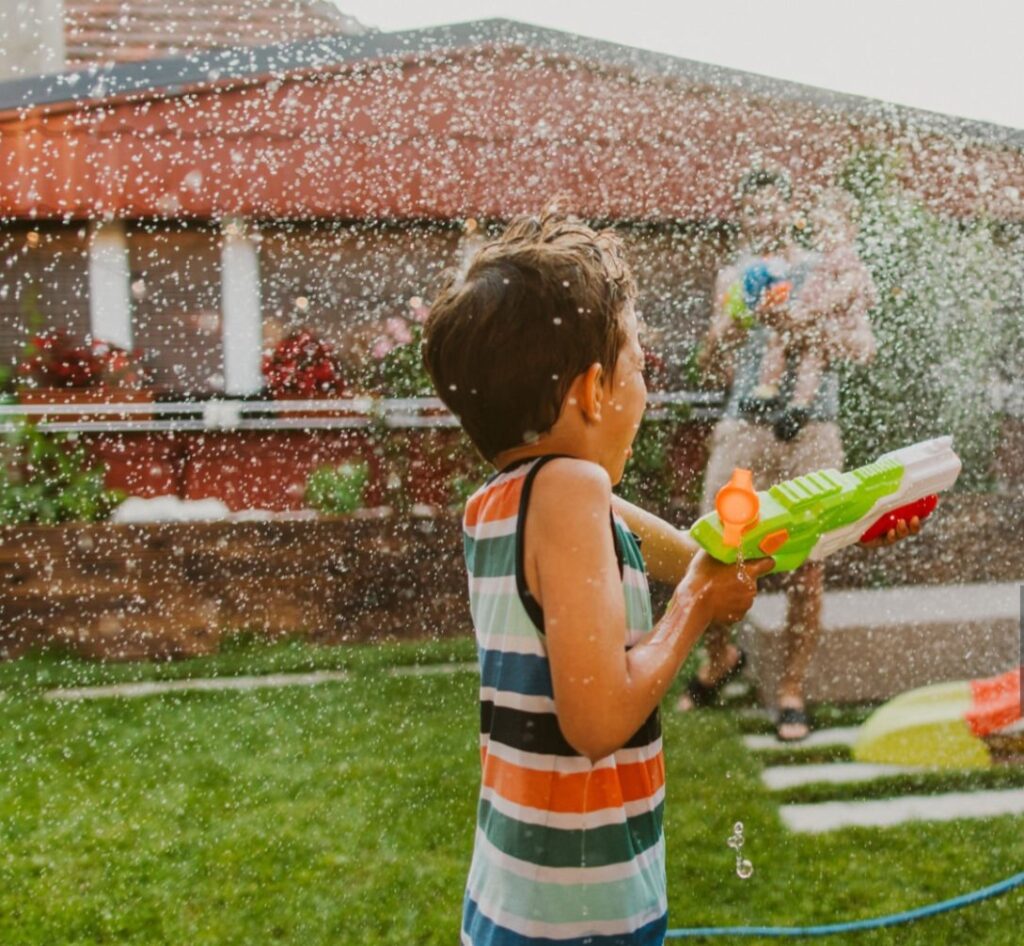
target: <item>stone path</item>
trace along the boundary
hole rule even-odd
[[[766,768],[762,773],[762,782],[770,789],[776,791],[811,784],[845,784],[869,781],[882,777],[920,771],[918,767],[912,767],[858,763],[834,763],[828,764],[793,765],[774,766]]]
[[[775,735],[748,735],[743,738],[744,745],[750,750],[759,751],[774,749],[786,749],[841,745],[853,745],[860,727],[835,728],[812,731],[807,738],[797,743],[780,741]]]
[[[790,830],[802,833],[821,833],[847,827],[888,827],[912,821],[942,821],[960,818],[975,819],[1011,814],[1024,814],[1024,788],[924,795],[906,795],[886,799],[829,801],[780,805],[780,816]],[[770,791],[782,791],[807,785],[868,783],[874,779],[913,772],[936,771],[912,767],[845,762],[767,766],[762,773],[762,781]],[[744,744],[755,753],[772,749],[854,744],[858,730],[856,726],[814,731],[807,740],[797,744],[781,743],[773,736],[744,736]]]
[[[941,821],[985,818],[1011,814],[1024,814],[1024,789],[949,793],[927,796],[910,796],[881,800],[859,801],[837,801],[808,804],[782,805],[779,814],[788,828],[796,832],[807,833],[819,833],[847,827],[889,827],[912,821]]]
[[[57,701],[86,700],[108,698],[132,698],[148,696],[169,692],[195,691],[249,690],[290,686],[308,686],[328,682],[344,681],[349,675],[347,671],[320,671],[308,673],[288,673],[253,676],[232,676],[161,681],[147,681],[100,686],[73,688],[60,688],[47,691],[43,694],[44,699]]]
[[[349,678],[349,672],[342,670],[327,670],[303,673],[285,673],[248,676],[231,676],[163,681],[148,681],[88,687],[51,689],[43,694],[43,699],[67,701],[112,698],[131,698],[155,695],[168,692],[199,691],[250,690],[291,686],[309,686],[329,682],[340,682]],[[401,666],[388,669],[387,674],[394,677],[441,675],[476,671],[477,663],[470,661],[455,663]],[[4,696],[0,690],[0,700]]]

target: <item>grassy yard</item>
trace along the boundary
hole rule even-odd
[[[472,658],[469,640],[442,644],[319,649],[293,643],[270,646],[244,641],[217,657],[175,664],[104,666],[51,658],[29,658],[0,666],[0,944],[16,944],[455,944],[462,891],[470,853],[478,773],[474,674],[391,675],[394,665]],[[1024,817],[803,836],[788,833],[777,816],[778,801],[759,782],[760,761],[740,744],[741,719],[732,711],[666,718],[670,925],[799,924],[850,919],[910,908],[978,888],[1024,868]],[[274,672],[319,668],[349,669],[345,682],[253,692],[194,692],[70,703],[42,700],[45,688],[148,678]],[[899,929],[823,939],[826,944],[1019,944],[1024,923],[1024,892]],[[736,820],[743,821],[754,876],[745,882],[737,878],[726,841]],[[894,791],[944,790],[943,777],[891,786]],[[947,786],[961,790],[972,785],[957,775]]]

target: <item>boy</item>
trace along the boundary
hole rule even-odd
[[[482,779],[475,844],[464,904],[463,944],[661,944],[667,926],[662,817],[664,778],[658,705],[697,638],[711,621],[735,621],[749,609],[756,592],[754,579],[774,566],[770,558],[740,567],[716,564],[674,527],[614,496],[647,401],[631,276],[615,237],[547,212],[541,219],[521,218],[475,256],[462,281],[452,280],[439,294],[424,329],[424,361],[436,388],[483,456],[499,470],[467,501],[463,525],[471,610],[479,648]],[[641,540],[652,577],[677,585],[666,614],[653,625]]]

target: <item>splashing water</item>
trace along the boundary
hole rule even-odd
[[[736,873],[739,878],[745,880],[751,877],[754,871],[752,862],[742,857],[742,849],[744,842],[744,828],[743,823],[738,821],[734,824],[733,833],[727,841],[727,845],[736,852]]]

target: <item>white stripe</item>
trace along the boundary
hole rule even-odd
[[[536,629],[532,634],[506,633],[501,632],[495,633],[477,627],[477,641],[487,651],[546,657],[546,650]]]
[[[649,591],[649,585],[645,573],[634,568],[625,562],[623,572],[623,586],[630,587],[642,591]]]
[[[492,788],[483,786],[479,796],[491,804],[499,813],[522,823],[539,825],[562,830],[589,830],[616,824],[626,825],[625,819],[651,813],[664,799],[664,786],[659,787],[652,796],[625,803],[622,807],[615,806],[584,813],[553,812],[549,810],[523,806],[504,798]]]
[[[478,910],[493,923],[526,937],[560,939],[581,938],[587,935],[622,935],[631,933],[662,917],[666,911],[665,902],[626,919],[598,921],[582,921],[574,923],[548,923],[530,920],[507,911],[482,904],[477,892],[471,890],[471,895],[476,902]]]
[[[526,752],[505,745],[496,741],[490,741],[488,751],[504,761],[521,767],[569,774],[601,768],[611,768],[618,764],[633,764],[650,760],[662,752],[662,740],[660,736],[644,747],[622,749],[593,763],[584,756],[564,756]]]
[[[468,527],[464,530],[469,537],[477,541],[489,539],[507,537],[515,534],[518,520],[518,514],[501,519],[479,522],[474,526]]]
[[[627,861],[595,867],[549,867],[518,859],[502,851],[492,844],[482,830],[477,828],[474,855],[483,859],[488,866],[492,865],[530,881],[560,886],[619,882],[640,876],[643,870],[664,861],[665,842],[663,835],[655,845]]]
[[[481,701],[491,701],[495,707],[499,707],[520,710],[526,712],[555,712],[555,704],[552,698],[545,696],[536,696],[526,695],[506,690],[499,690],[493,687],[486,687],[480,686],[479,697]]]
[[[518,594],[515,574],[510,575],[481,577],[469,575],[468,581],[470,595],[503,595]]]
[[[870,827],[889,827],[907,822],[924,820],[943,821],[984,818],[1010,814],[1024,814],[1024,790],[964,792],[930,796],[910,796],[876,801],[842,802],[780,806],[780,815],[790,830],[807,833],[818,833],[851,826]]]

